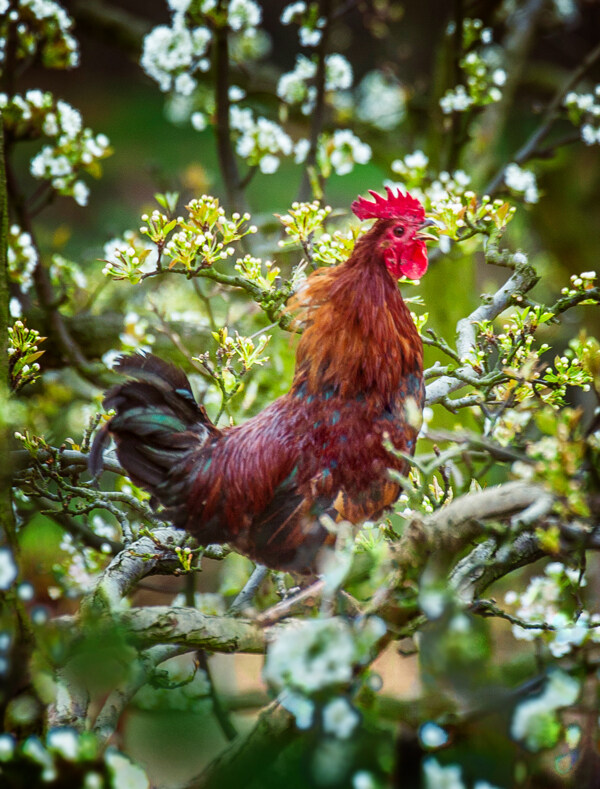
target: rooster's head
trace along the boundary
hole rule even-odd
[[[351,206],[353,212],[360,220],[372,218],[379,220],[373,228],[377,246],[390,273],[398,279],[403,276],[413,279],[420,279],[427,269],[427,254],[425,240],[434,238],[423,231],[433,223],[425,218],[425,211],[421,203],[416,199],[399,191],[395,192],[386,186],[386,198],[370,190],[375,202],[359,197]]]

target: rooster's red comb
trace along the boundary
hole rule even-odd
[[[409,216],[421,221],[425,220],[425,210],[419,201],[408,194],[404,194],[399,190],[395,193],[390,187],[386,187],[387,198],[371,190],[368,191],[374,197],[374,203],[360,197],[352,203],[351,208],[355,215],[362,220],[372,218],[380,219],[401,218]]]

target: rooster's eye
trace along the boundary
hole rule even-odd
[[[394,227],[393,232],[396,237],[400,237],[404,235],[405,229],[403,226],[398,226]]]

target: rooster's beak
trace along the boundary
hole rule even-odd
[[[438,237],[423,231],[426,228],[432,226],[437,226],[437,222],[433,219],[427,219],[420,225],[416,234],[416,238],[423,241],[432,240],[438,241]]]

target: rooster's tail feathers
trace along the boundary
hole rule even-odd
[[[115,368],[117,372],[127,376],[126,380],[109,390],[104,401],[105,408],[115,410],[116,414],[97,434],[90,455],[89,466],[92,473],[97,476],[102,467],[102,456],[112,436],[116,442],[119,461],[135,484],[146,489],[159,501],[168,507],[181,502],[181,496],[184,491],[188,462],[213,438],[221,433],[210,421],[203,407],[195,401],[188,379],[181,369],[152,355],[137,355],[120,357]]]

